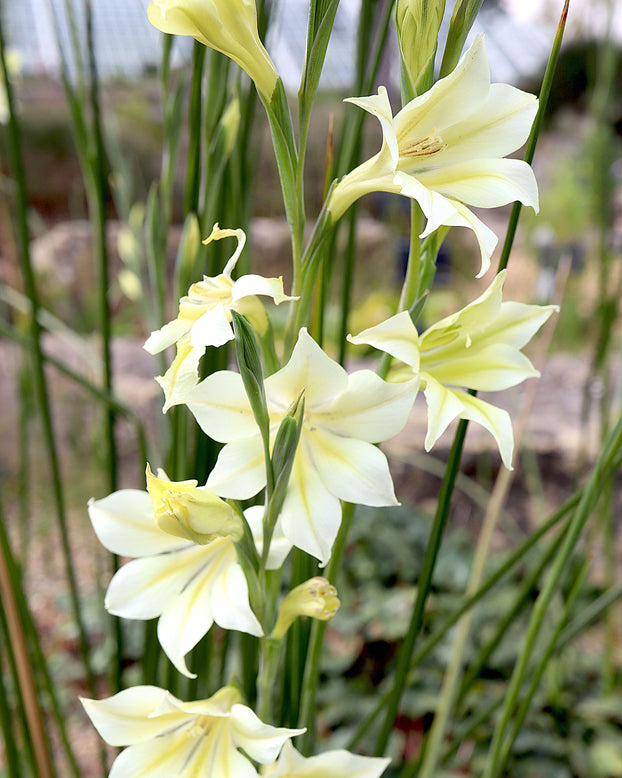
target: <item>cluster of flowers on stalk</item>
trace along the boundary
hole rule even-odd
[[[310,555],[326,566],[342,521],[342,501],[380,507],[398,504],[386,457],[376,445],[396,435],[406,423],[419,389],[424,393],[428,410],[427,451],[456,417],[482,424],[495,438],[505,467],[511,468],[513,441],[510,415],[473,393],[506,389],[537,373],[521,350],[554,309],[501,301],[505,272],[499,273],[478,299],[420,333],[406,310],[348,339],[383,351],[402,365],[388,382],[367,368],[350,373],[326,354],[303,325],[285,365],[265,377],[259,345],[267,330],[267,314],[260,297],[296,306],[299,297],[285,295],[282,279],[248,275],[232,278],[246,239],[242,230],[215,228],[205,242],[235,237],[238,246],[220,275],[196,281],[179,303],[178,317],[150,335],[144,347],[153,355],[175,345],[176,357],[159,381],[165,394],[164,410],[185,404],[205,434],[224,445],[204,485],[195,480],[175,481],[147,465],[146,490],[126,489],[89,503],[89,515],[98,538],[109,551],[131,559],[112,577],[104,602],[109,612],[128,619],[158,619],[157,634],[162,648],[179,673],[193,677],[185,658],[214,624],[253,635],[272,647],[281,643],[291,624],[301,616],[330,620],[340,606],[336,590],[324,577],[313,577],[284,596],[278,608],[265,601],[266,589],[257,583],[267,570],[281,570],[293,546]],[[516,199],[537,208],[537,188],[528,164],[503,158],[524,143],[536,112],[536,98],[503,84],[491,84],[483,41],[479,36],[453,72],[393,115],[385,92],[350,100],[379,118],[384,136],[381,150],[334,185],[324,209],[334,223],[357,198],[371,191],[396,192],[417,200],[428,221],[422,239],[443,226],[466,226],[475,231],[485,273],[497,238],[467,207],[494,207]],[[128,746],[115,760],[110,777],[204,775],[216,778],[254,778],[260,764],[263,776],[378,778],[390,760],[358,756],[339,750],[312,757],[301,756],[289,741],[305,730],[271,726],[257,718],[233,682],[205,700],[184,702],[154,685],[130,688],[106,700],[82,700],[86,710],[102,737],[113,746]],[[148,18],[163,31],[189,35],[233,58],[252,77],[268,109],[279,77],[258,36],[254,0],[152,0]],[[235,345],[239,371],[222,370],[200,380],[199,363],[207,348],[219,348],[231,340]],[[243,511],[238,501],[252,499],[259,503]],[[401,14],[400,23],[408,29],[408,15]]]

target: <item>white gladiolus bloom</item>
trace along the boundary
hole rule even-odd
[[[482,262],[480,277],[489,268],[491,256],[498,238],[467,206],[491,209],[517,200],[538,210],[537,185],[532,170],[525,161],[504,158],[522,146],[527,139],[537,111],[538,102],[536,97],[506,84],[491,84],[483,36],[479,35],[451,74],[441,79],[428,91],[413,99],[394,116],[384,87],[380,87],[378,94],[349,100],[377,117],[382,126],[383,144],[380,152],[346,175],[332,190],[326,206],[334,218],[339,218],[352,203],[365,194],[376,191],[400,193],[417,201],[428,221],[420,237],[424,238],[442,225],[468,227],[474,231],[480,247]]]
[[[304,389],[305,406],[302,430],[281,515],[283,534],[293,544],[326,563],[341,521],[341,500],[375,506],[397,505],[386,457],[374,444],[398,434],[405,424],[416,393],[416,382],[389,384],[367,369],[349,375],[342,367],[327,356],[303,327],[288,364],[264,381],[273,438],[281,421]],[[257,494],[265,485],[265,468],[262,441],[240,376],[230,371],[220,371],[208,377],[186,396],[185,401],[204,431],[215,440],[226,443],[206,485],[222,496],[244,499]]]
[[[194,702],[183,702],[164,690],[153,686],[139,686],[122,691],[106,700],[82,699],[82,704],[102,738],[112,746],[129,746],[116,758],[108,778],[171,778],[175,776],[208,776],[212,778],[257,778],[258,774],[249,758],[264,765],[273,763],[286,740],[305,731],[274,727],[264,724],[251,709],[242,704],[239,692],[234,687],[224,687],[210,698]],[[237,750],[242,748],[249,759]]]
[[[192,284],[187,295],[180,299],[178,317],[151,334],[143,346],[149,353],[155,354],[174,344],[178,344],[176,357],[164,376],[157,378],[165,393],[164,412],[177,403],[182,403],[185,393],[198,383],[198,364],[207,346],[219,347],[234,338],[231,310],[246,316],[260,334],[266,329],[268,322],[264,307],[258,299],[258,295],[271,297],[277,305],[282,302],[298,299],[284,294],[282,278],[267,278],[252,274],[244,275],[234,281],[231,276],[246,242],[246,236],[243,230],[220,229],[217,223],[204,243],[229,237],[237,237],[238,245],[221,274],[215,277],[204,276],[202,281]]]
[[[89,515],[98,538],[107,549],[116,554],[135,558],[120,568],[111,581],[106,595],[105,606],[110,613],[126,618],[139,619],[159,618],[157,632],[162,647],[178,671],[192,678],[183,658],[208,631],[214,622],[226,629],[238,630],[257,636],[263,635],[260,624],[250,608],[247,581],[238,562],[235,546],[230,537],[219,537],[200,545],[189,539],[163,530],[156,522],[152,497],[147,491],[125,489],[89,503]],[[178,495],[169,493],[168,504]]]
[[[468,419],[482,425],[495,437],[505,467],[512,468],[513,439],[512,424],[508,413],[481,399],[473,396],[463,389],[497,391],[517,385],[527,378],[540,376],[538,372],[520,350],[558,307],[502,302],[502,290],[506,272],[501,271],[481,296],[458,312],[436,323],[419,335],[408,313],[403,311],[380,324],[348,338],[352,343],[369,345],[389,353],[409,366],[407,373],[420,381],[428,407],[428,429],[424,447],[429,450],[454,418]]]

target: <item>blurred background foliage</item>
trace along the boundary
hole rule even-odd
[[[143,487],[145,459],[169,467],[172,478],[204,473],[216,452],[202,449],[190,425],[176,414],[160,419],[160,392],[152,378],[162,367],[139,348],[148,332],[170,318],[176,301],[195,274],[221,268],[224,249],[196,250],[191,237],[207,235],[212,223],[249,229],[253,270],[289,278],[289,240],[267,123],[247,82],[219,55],[185,46],[181,63],[170,53],[180,44],[167,41],[159,67],[129,78],[98,78],[83,44],[64,47],[84,69],[84,79],[31,72],[24,62],[11,76],[19,119],[28,205],[25,214],[38,299],[34,305],[20,263],[19,192],[8,124],[0,124],[0,404],[1,546],[25,643],[11,629],[12,607],[3,588],[1,619],[0,776],[42,776],[40,759],[53,765],[47,775],[103,775],[93,756],[100,747],[76,702],[77,695],[152,678],[171,685],[175,675],[155,657],[153,625],[123,624],[123,631],[101,608],[111,566],[92,534],[84,504],[118,487]],[[550,299],[559,262],[566,257],[572,266],[542,388],[545,402],[522,456],[485,574],[492,576],[584,480],[622,405],[620,299],[622,295],[622,63],[619,40],[569,38],[562,51],[534,164],[540,185],[541,214],[525,214],[512,259],[508,297],[541,302]],[[555,647],[506,767],[511,778],[617,778],[622,775],[622,637],[619,615],[621,480],[612,468],[583,545],[578,547],[552,604],[554,617],[541,638]],[[345,607],[328,629],[318,716],[321,737],[335,745],[367,744],[373,730],[361,729],[383,693],[412,607],[448,444],[429,456],[422,454],[423,427],[410,428],[408,439],[388,448],[403,509],[358,511],[352,526],[339,592]],[[479,775],[519,646],[558,538],[554,530],[531,547],[481,599],[464,659],[467,672],[444,752],[444,775]],[[417,759],[430,726],[449,653],[455,613],[462,603],[477,532],[499,464],[476,436],[465,456],[446,538],[436,566],[416,667],[412,672],[389,747],[395,765]],[[358,331],[393,312],[399,292],[409,211],[399,199],[376,195],[358,204],[358,250],[350,328]],[[317,215],[323,198],[331,143],[355,131],[353,109],[340,101],[356,87],[321,89],[314,107],[307,156],[306,198],[309,215]],[[474,298],[477,257],[472,243],[459,233],[448,236],[425,317],[435,319]],[[341,264],[351,242],[343,229],[335,244],[335,265],[325,317],[326,342],[337,341],[341,324]],[[54,430],[48,440],[30,335],[33,306],[37,309]],[[379,21],[389,17],[389,3],[363,0],[359,49],[371,63]],[[223,156],[223,115],[236,99],[243,110],[233,153]],[[209,643],[197,648],[213,661],[213,675],[223,674],[228,639],[215,627]],[[501,15],[514,24],[503,3],[484,3],[481,20],[493,42]],[[378,148],[379,128],[366,120],[354,157],[364,158]],[[389,43],[374,84],[391,77],[396,45]],[[537,92],[545,60],[530,76],[520,75],[515,85]],[[37,745],[31,700],[45,719],[46,743]],[[18,667],[24,650],[31,660],[31,687]],[[203,91],[198,129],[191,120],[204,73]],[[103,144],[99,171],[91,143],[100,130]],[[588,559],[594,560],[579,592],[572,587]],[[495,216],[494,230],[501,235],[510,209]],[[260,4],[263,29],[269,26],[269,4]],[[6,37],[10,2],[1,5]],[[358,72],[358,87],[375,74]],[[570,13],[591,13],[586,1]],[[555,636],[555,619],[565,623]]]

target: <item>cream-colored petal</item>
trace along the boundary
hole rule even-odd
[[[398,171],[394,177],[394,183],[400,187],[401,194],[417,201],[428,221],[424,230],[419,237],[426,237],[442,225],[452,225],[457,215],[454,203],[441,194],[426,187],[415,177],[403,171]]]
[[[453,328],[457,325],[471,336],[484,332],[491,323],[495,321],[501,311],[503,286],[506,276],[506,269],[497,274],[484,292],[477,298],[459,311],[440,320],[428,328],[420,337],[421,350],[426,351],[434,347],[439,337],[445,342],[446,330]]]
[[[90,500],[88,507],[89,516],[96,534],[103,546],[113,553],[123,556],[134,557],[145,557],[163,552],[186,547],[189,543],[164,533],[156,526],[155,522],[152,502],[147,492],[133,489],[123,489],[99,500]]]
[[[211,586],[211,608],[214,619],[223,629],[240,631],[257,636],[263,636],[262,628],[250,607],[248,585],[242,569],[238,563],[234,545],[229,540],[227,552],[221,554],[218,560],[218,570],[213,573],[213,580]]]
[[[496,83],[491,85],[486,100],[472,115],[443,130],[442,138],[448,147],[434,156],[434,164],[445,164],[467,159],[497,158],[506,156],[519,148],[526,142],[538,109],[538,101],[535,96],[506,84]]]
[[[385,455],[375,446],[364,441],[341,437],[319,429],[305,433],[306,450],[310,453],[315,467],[324,486],[335,496],[344,501],[373,506],[397,505],[393,485]]]
[[[331,403],[312,415],[312,422],[317,428],[336,435],[374,443],[389,439],[400,432],[405,425],[413,405],[418,386],[417,380],[394,383],[386,382],[370,370],[360,370],[349,375],[348,388]]]
[[[367,111],[375,116],[380,122],[382,129],[384,141],[388,149],[392,159],[393,169],[397,167],[399,156],[398,144],[395,133],[393,121],[393,115],[387,91],[384,86],[380,86],[377,95],[372,95],[368,97],[352,98],[347,98],[344,102],[349,102]]]
[[[190,329],[192,322],[186,319],[177,318],[162,327],[162,328],[151,333],[143,347],[147,351],[152,354],[156,354],[173,344],[187,333]]]
[[[457,200],[474,207],[491,208],[505,205],[516,200],[538,211],[538,196],[537,183],[531,167],[522,160],[501,158],[503,159],[472,159],[418,172],[417,177],[422,185],[449,198]]]
[[[188,718],[186,713],[178,711],[156,718],[150,718],[151,714],[159,705],[168,692],[155,686],[137,686],[122,691],[109,698],[102,700],[96,700],[81,698],[81,702],[93,724],[105,742],[113,746],[123,746],[136,744],[160,736],[184,723]]]
[[[539,372],[535,369],[527,357],[514,347],[498,343],[482,347],[465,348],[461,355],[435,365],[423,364],[422,368],[431,374],[438,381],[446,385],[484,391],[499,391],[515,386],[528,378],[539,376]]]
[[[284,743],[292,737],[302,734],[307,730],[305,728],[299,729],[278,728],[263,723],[249,707],[236,703],[231,709],[230,724],[233,742],[247,753],[253,759],[262,764],[269,764],[276,759]]]
[[[281,518],[284,534],[294,545],[320,560],[322,564],[326,564],[330,557],[332,546],[341,522],[341,506],[339,501],[324,485],[310,457],[303,431],[291,475],[288,489],[281,514]]]
[[[210,474],[206,486],[220,496],[241,499],[247,499],[256,495],[266,485],[266,475],[263,448],[260,436],[258,432],[255,436],[234,441],[224,446],[220,453],[215,467]]]
[[[229,341],[234,339],[234,333],[225,309],[221,302],[209,309],[194,322],[190,331],[190,342],[192,346],[211,346],[218,347]]]
[[[151,741],[134,745],[128,748],[119,755],[113,764],[109,778],[170,778],[177,776],[189,775],[188,768],[194,761],[193,754],[199,742],[199,738],[190,736],[188,731],[185,727],[183,730],[159,737]]]
[[[461,226],[469,228],[474,232],[480,248],[482,263],[480,270],[476,275],[477,279],[481,277],[490,269],[491,257],[497,245],[498,239],[494,232],[489,228],[463,204],[456,200],[452,200],[451,202],[456,212],[443,223],[449,226]],[[427,229],[421,237],[425,237],[428,233]]]
[[[477,338],[478,345],[485,345],[491,342],[502,342],[520,350],[526,344],[555,311],[559,310],[558,306],[540,306],[514,302],[504,302],[500,307],[499,314],[486,330]]]
[[[347,388],[348,378],[346,371],[326,354],[307,332],[306,328],[302,328],[290,359],[282,369],[267,378],[265,382],[266,394],[271,414],[276,416],[287,411],[289,407],[298,397],[301,390],[305,389],[305,405],[306,413],[325,404]]]
[[[249,760],[236,750],[233,740],[229,720],[215,723],[206,737],[201,740],[199,747],[193,756],[192,763],[192,776],[205,776],[211,778],[258,778],[257,772]]]
[[[234,282],[232,293],[233,300],[237,301],[244,297],[256,295],[262,295],[271,297],[277,305],[283,302],[296,300],[300,297],[290,297],[284,293],[282,277],[276,278],[266,278],[262,276],[253,274],[249,274],[241,277]]]
[[[425,450],[429,451],[454,419],[460,416],[464,407],[456,392],[445,387],[427,373],[422,373],[422,377],[425,381],[424,393],[428,409],[428,427],[425,442]]]
[[[460,417],[476,422],[487,429],[493,436],[497,442],[503,463],[507,469],[512,469],[512,460],[514,443],[511,419],[507,411],[500,409],[489,403],[465,393],[459,393],[464,408]]]
[[[164,375],[155,379],[164,390],[165,400],[163,408],[164,414],[173,406],[184,403],[187,396],[199,382],[199,363],[205,351],[205,346],[191,347],[188,337],[184,336],[177,344],[176,357]]]
[[[406,139],[415,139],[437,132],[442,136],[444,128],[449,127],[477,112],[485,101],[490,87],[490,75],[482,33],[475,39],[452,73],[436,82],[432,88],[407,104],[394,118],[394,126],[400,147]]]
[[[186,398],[186,404],[202,429],[208,436],[220,442],[227,442],[251,436],[259,432],[251,410],[240,374],[225,370],[212,374],[202,381]]]
[[[122,566],[114,575],[106,593],[105,606],[110,613],[124,618],[141,619],[149,619],[157,617],[172,604],[187,584],[203,567],[204,547],[192,546],[184,550],[131,561]]]
[[[385,352],[407,364],[413,368],[416,373],[419,369],[419,336],[410,316],[407,311],[402,311],[379,324],[364,330],[355,336],[348,335],[347,340],[354,344],[366,344]]]
[[[388,766],[391,760],[387,758],[366,757],[352,754],[344,750],[336,750],[328,751],[322,754],[306,758],[297,751],[289,741],[284,744],[274,771],[268,773],[271,778],[345,778],[379,778]]]
[[[215,240],[220,240],[229,237],[236,237],[238,242],[236,249],[228,261],[223,271],[223,275],[230,279],[233,271],[242,252],[246,242],[246,233],[241,229],[228,229],[230,228],[221,229],[218,223],[215,223],[209,236],[202,243],[206,245]],[[204,2],[201,10],[206,11],[206,5]]]

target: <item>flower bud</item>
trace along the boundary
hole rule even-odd
[[[320,577],[314,577],[296,587],[288,593],[281,605],[276,625],[271,636],[278,640],[282,639],[295,619],[300,616],[306,616],[325,621],[332,619],[340,606],[336,588],[329,583],[327,579]]]
[[[264,100],[269,103],[278,79],[278,75],[272,62],[259,37],[257,26],[257,12],[254,0],[152,0],[148,8],[149,21],[157,28],[166,33],[191,36],[203,44],[224,54],[239,64],[250,76]]]
[[[432,66],[437,47],[438,34],[443,16],[445,5],[445,0],[398,0],[396,11],[396,25],[403,66],[410,82],[410,86],[414,94],[419,94],[432,84],[421,86],[421,81]]]
[[[155,476],[147,464],[146,476],[147,480],[147,489],[153,505],[156,525],[163,531],[171,535],[189,540],[200,545],[204,545],[219,537],[228,537],[235,542],[241,539],[243,532],[242,521],[235,511],[224,501],[208,490],[197,486],[198,482],[194,479],[180,482],[171,482],[164,478]]]

